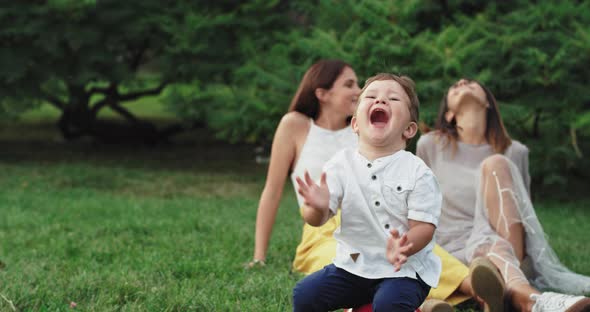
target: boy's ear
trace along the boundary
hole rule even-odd
[[[417,123],[413,122],[410,122],[410,123],[403,133],[403,137],[407,140],[411,139],[412,138],[416,135],[418,130],[418,126]]]
[[[329,91],[323,88],[316,88],[314,92],[316,97],[319,101],[324,102],[326,101],[326,97]]]
[[[353,132],[357,134],[358,136],[358,126],[357,119],[354,115],[351,120],[351,126],[353,130]]]

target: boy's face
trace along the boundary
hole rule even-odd
[[[360,96],[360,101],[357,108],[356,115],[351,122],[353,129],[359,136],[359,140],[364,141],[371,145],[378,146],[384,146],[392,144],[397,146],[403,143],[405,147],[405,140],[412,137],[416,134],[417,128],[416,123],[411,121],[410,111],[409,110],[410,100],[403,88],[397,81],[393,80],[373,81]]]

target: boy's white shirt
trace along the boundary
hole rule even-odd
[[[325,164],[324,171],[327,175],[327,183],[330,193],[329,208],[333,216],[341,206],[341,226],[333,233],[338,245],[334,262],[336,266],[361,277],[373,279],[397,277],[407,277],[416,279],[416,272],[424,282],[432,287],[437,287],[441,269],[441,260],[432,252],[434,245],[434,239],[421,250],[408,258],[407,262],[396,273],[392,264],[387,261],[386,248],[391,229],[396,228],[401,235],[409,230],[408,219],[430,223],[436,226],[441,212],[442,196],[437,182],[432,172],[421,159],[409,152],[401,150],[391,155],[379,158],[371,162],[359,153],[357,149],[348,148],[339,152]]]

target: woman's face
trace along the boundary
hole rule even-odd
[[[334,82],[332,88],[328,90],[324,103],[328,106],[328,108],[347,116],[353,115],[357,102],[360,91],[356,74],[350,67],[345,67],[342,72]]]
[[[489,103],[487,101],[486,95],[482,87],[477,82],[466,79],[461,79],[450,87],[447,94],[447,99],[448,111],[456,114],[467,107],[474,104],[479,108],[485,108],[489,107]]]

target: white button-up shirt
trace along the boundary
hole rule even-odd
[[[330,193],[330,210],[334,215],[341,206],[341,226],[333,233],[338,243],[334,265],[358,276],[372,279],[398,277],[407,277],[416,279],[416,273],[427,284],[432,287],[437,287],[441,269],[440,259],[433,253],[434,239],[420,251],[411,256],[398,272],[394,272],[394,266],[386,259],[386,248],[391,229],[396,228],[402,234],[409,230],[408,219],[430,223],[436,226],[441,212],[442,195],[434,175],[421,159],[409,152],[401,150],[391,155],[379,158],[371,162],[359,153],[357,149],[344,149],[336,154],[332,159],[325,164],[324,170],[327,174],[327,182]]]

